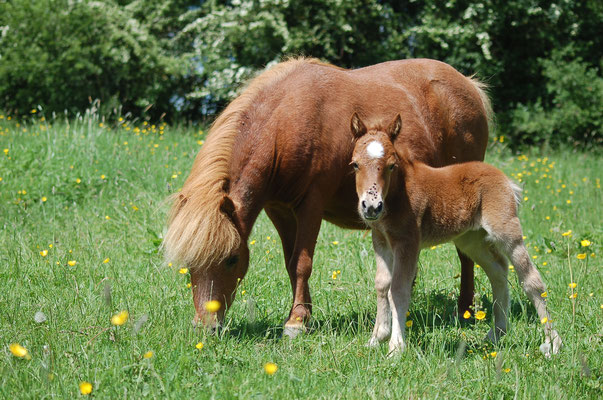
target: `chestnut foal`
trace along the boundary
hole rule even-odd
[[[390,355],[405,349],[404,337],[406,317],[411,295],[412,284],[417,272],[417,261],[421,248],[450,241],[484,269],[492,286],[495,327],[488,334],[488,339],[495,342],[506,332],[509,303],[507,258],[514,265],[524,290],[534,305],[544,326],[545,342],[540,348],[547,357],[559,351],[562,342],[551,323],[545,300],[541,295],[547,290],[539,273],[532,263],[524,244],[517,210],[521,189],[495,167],[479,162],[471,162],[438,168],[433,168],[397,153],[392,143],[403,125],[399,114],[386,130],[378,127],[369,130],[355,113],[351,121],[351,129],[356,140],[352,162],[356,175],[356,188],[359,199],[358,210],[361,217],[372,230],[373,243],[377,261],[376,283],[377,299],[377,315],[374,330],[368,345],[373,346],[389,338]]]

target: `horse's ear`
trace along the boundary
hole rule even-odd
[[[363,122],[360,119],[357,113],[354,113],[351,120],[351,129],[353,136],[357,139],[364,135],[367,131],[367,129]]]
[[[220,211],[227,215],[228,217],[232,219],[234,215],[235,210],[235,206],[232,200],[226,194],[222,199],[220,203]]]
[[[392,142],[395,141],[396,137],[397,137],[401,130],[402,124],[402,122],[400,114],[398,114],[395,119],[390,125],[387,130],[388,135],[389,135]]]

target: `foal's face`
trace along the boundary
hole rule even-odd
[[[379,220],[386,213],[384,201],[388,193],[392,173],[398,164],[394,147],[389,138],[389,135],[382,131],[369,131],[366,135],[362,136],[357,142],[353,153],[352,164],[356,172],[356,188],[359,200],[358,209],[360,215],[365,221],[372,222]]]

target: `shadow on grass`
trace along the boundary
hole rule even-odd
[[[411,304],[410,313],[406,320],[413,320],[412,328],[408,332],[409,340],[424,350],[429,350],[431,343],[430,337],[435,332],[449,327],[451,331],[461,327],[468,327],[478,323],[493,326],[492,303],[485,295],[480,298],[482,309],[486,311],[486,319],[477,322],[473,317],[465,319],[461,316],[457,317],[457,298],[442,291],[433,290],[427,293],[416,293]],[[323,315],[313,318],[306,330],[307,334],[320,333],[342,336],[349,335],[371,334],[374,325],[376,311],[368,306],[352,312],[330,316]],[[277,340],[283,337],[283,320],[280,324],[272,318],[263,318],[251,322],[243,320],[231,321],[227,334],[242,340],[257,340],[262,339]],[[523,317],[532,322],[538,322],[535,311],[530,302],[513,301],[510,308],[510,314],[515,319]],[[454,335],[447,335],[444,344],[439,338],[439,346],[443,345],[454,355],[459,345],[459,338]],[[468,345],[468,349],[484,348],[484,341]]]

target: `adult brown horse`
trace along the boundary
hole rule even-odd
[[[190,269],[196,322],[213,325],[223,319],[225,310],[233,301],[238,281],[246,275],[249,262],[248,236],[257,217],[263,208],[280,234],[293,293],[293,304],[285,326],[285,333],[293,335],[301,330],[311,314],[311,301],[308,283],[312,268],[312,259],[322,218],[344,228],[360,229],[367,228],[356,213],[357,201],[353,170],[349,164],[354,146],[349,133],[349,117],[355,112],[369,124],[390,121],[399,113],[406,122],[395,143],[396,148],[406,148],[411,157],[434,167],[483,158],[487,144],[490,107],[488,99],[478,82],[464,76],[445,63],[424,59],[393,61],[355,70],[346,70],[312,59],[297,58],[278,64],[256,77],[215,121],[180,193],[175,195],[164,244],[166,260],[183,263]],[[460,313],[471,305],[473,294],[473,261],[459,252],[462,267],[459,306]],[[222,306],[216,314],[206,312],[204,305],[208,300],[219,300]]]

